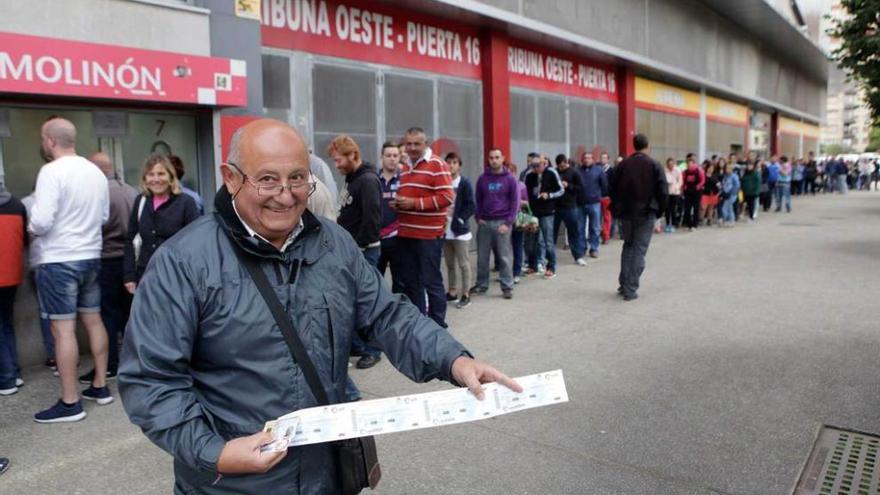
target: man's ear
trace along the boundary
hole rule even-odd
[[[220,166],[221,173],[224,184],[227,189],[228,193],[231,195],[235,194],[239,187],[237,175],[233,170],[231,166],[226,163],[222,163]]]

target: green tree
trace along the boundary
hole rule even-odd
[[[847,75],[864,89],[867,102],[872,112],[874,126],[880,126],[880,0],[841,0],[840,4],[849,14],[835,21],[833,27],[827,31],[828,36],[841,39],[841,46],[831,54],[839,66]]]
[[[821,153],[825,155],[836,155],[848,153],[851,151],[850,147],[845,147],[841,144],[834,143],[827,145],[821,145]]]
[[[870,132],[869,137],[869,143],[866,148],[866,152],[876,152],[880,151],[880,127],[873,127]]]

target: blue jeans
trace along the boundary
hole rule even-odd
[[[640,277],[645,267],[645,259],[652,236],[656,217],[652,213],[645,217],[635,218],[624,218],[620,220],[622,233],[624,241],[621,257],[621,266],[619,278],[619,283],[624,295],[635,295],[640,285]]]
[[[124,287],[123,277],[124,273],[123,257],[102,259],[100,275],[101,301],[101,316],[108,334],[108,371],[117,371],[119,362],[119,343],[123,335],[129,316],[132,301],[132,297]]]
[[[598,253],[603,220],[601,210],[601,203],[581,205],[581,218],[583,225],[583,237],[589,246],[589,252],[594,253]]]
[[[445,318],[447,305],[441,269],[442,246],[445,238],[429,239],[419,239],[398,237],[395,255],[398,260],[402,291],[419,310],[430,317],[442,327],[447,328]]]
[[[558,209],[554,215],[553,236],[554,245],[558,236],[561,223],[565,224],[568,243],[572,255],[575,260],[584,257],[585,243],[583,236],[579,236],[580,226],[578,219],[580,215],[580,208],[575,207],[570,209]]]
[[[553,229],[554,215],[548,215],[550,216],[538,217],[539,223],[539,228],[537,246],[529,261],[529,266],[535,268],[542,258],[546,259],[545,269],[555,271],[556,269],[556,261],[555,244],[553,241]]]
[[[17,286],[0,288],[0,389],[10,389],[15,387],[15,382],[16,378],[20,377],[20,373],[13,322],[13,310]]]
[[[51,331],[50,322],[46,314],[42,310],[43,305],[40,303],[39,292],[37,289],[36,274],[36,270],[31,270],[31,276],[32,284],[34,288],[34,293],[37,299],[37,304],[40,322],[40,327],[45,354],[47,359],[55,359],[55,353],[54,338]]]
[[[369,355],[375,357],[379,357],[381,354],[381,350],[366,343],[360,336],[356,330],[352,330],[352,334],[351,353],[361,356],[365,356]],[[362,251],[364,257],[370,265],[374,267],[378,270],[378,264],[381,252],[380,247],[375,247],[371,248],[368,248]]]
[[[736,193],[732,194],[723,201],[721,211],[722,215],[722,219],[726,222],[735,222],[734,205],[737,199]]]
[[[513,277],[519,277],[522,272],[522,266],[524,255],[524,239],[525,235],[524,231],[514,229],[511,234],[511,240],[513,251]]]
[[[791,212],[791,184],[788,182],[777,182],[774,190],[776,202],[776,211],[780,211],[784,203],[787,212]]]
[[[51,320],[70,320],[75,318],[78,312],[88,312],[99,313],[101,308],[101,295],[98,280],[100,269],[100,259],[92,259],[58,263],[48,263],[40,265],[37,269],[37,288],[42,311]]]

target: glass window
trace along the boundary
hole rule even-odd
[[[374,71],[355,69],[343,67],[316,64],[313,69],[314,125],[316,132],[323,132],[376,135],[376,84]]]
[[[290,59],[286,56],[271,55],[265,54],[262,57],[262,63],[263,107],[271,109],[289,109],[291,105],[290,68]]]
[[[566,134],[567,128],[565,108],[566,104],[564,99],[540,96],[537,99],[538,107],[538,140],[542,152],[552,160],[556,154],[566,152]]]
[[[197,191],[199,185],[196,117],[192,115],[153,113],[129,113],[129,122],[128,135],[118,140],[122,149],[123,167],[125,181],[134,187],[138,187],[143,171],[143,165],[150,154],[155,153],[179,156],[184,164],[184,175],[181,182],[188,188]]]
[[[796,135],[780,134],[779,139],[779,154],[787,156],[791,160],[799,157],[799,153],[800,137]]]
[[[594,106],[587,102],[581,101],[571,100],[569,107],[570,133],[570,137],[569,156],[578,163],[582,161],[582,157],[587,153],[592,154],[595,143]]]
[[[416,126],[425,130],[426,135],[430,141],[436,135],[434,131],[434,107],[433,80],[429,79],[392,74],[385,74],[385,132],[388,139],[397,141],[402,138],[407,129]]]
[[[378,154],[378,144],[376,118],[377,106],[376,71],[320,64],[315,64],[312,71],[314,135],[313,149],[315,154],[323,158],[329,165],[333,162],[326,152],[327,147],[334,137],[340,134],[348,134],[357,142],[365,159],[374,163]],[[338,185],[343,179],[333,166],[330,166]]]
[[[618,110],[616,106],[600,104],[596,104],[595,110],[596,112],[596,145],[602,150],[608,152],[612,160],[618,155],[619,151],[618,141],[619,137],[618,129]]]
[[[537,150],[537,139],[535,127],[535,99],[533,95],[515,92],[511,92],[510,96],[511,134],[511,147],[509,160],[519,165],[520,170],[527,165],[527,154]]]
[[[83,110],[28,108],[8,107],[9,123],[11,137],[1,138],[3,158],[2,160],[7,190],[20,199],[33,191],[39,169],[44,163],[39,152],[41,144],[40,131],[44,122],[53,116],[63,117],[71,121],[77,128],[77,153],[87,157],[98,150],[98,140],[95,136],[91,112]]]
[[[669,157],[682,161],[688,152],[696,152],[698,147],[698,134],[699,124],[698,119],[689,117],[641,109],[637,109],[637,132],[647,136],[651,145],[651,153],[659,162]]]
[[[482,130],[483,126],[482,117],[482,101],[480,85],[462,82],[438,81],[438,101],[439,123],[438,137],[433,146],[437,148],[436,152],[444,154],[448,151],[455,151],[461,156],[463,164],[462,174],[475,180],[483,170]]]

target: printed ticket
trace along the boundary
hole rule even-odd
[[[399,432],[444,425],[475,421],[527,409],[567,402],[568,398],[562,371],[555,370],[547,372],[514,378],[525,390],[521,393],[515,392],[500,384],[490,383],[483,386],[485,393],[484,401],[480,401],[465,388],[324,406],[299,410],[266,423],[265,430],[273,433],[275,441],[263,447],[262,451],[279,451],[291,446],[298,446],[365,436]]]

